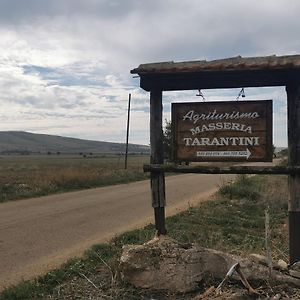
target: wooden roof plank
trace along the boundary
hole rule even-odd
[[[215,72],[222,71],[257,70],[300,69],[300,55],[279,56],[271,55],[273,56],[257,57],[247,57],[243,58],[241,56],[230,58],[208,61],[204,60],[198,61],[176,62],[171,61],[169,62],[142,64],[137,68],[131,70],[131,74],[137,74],[141,75],[148,74],[171,73],[200,72],[207,72],[211,71]]]
[[[231,58],[209,61],[168,62],[145,64],[141,64],[138,68],[131,70],[131,73],[140,75],[140,85],[144,90],[148,91],[155,89],[166,91],[179,90],[207,89],[220,88],[256,87],[265,86],[283,86],[291,82],[296,82],[300,83],[300,55],[280,56],[273,56],[244,58],[240,56]]]

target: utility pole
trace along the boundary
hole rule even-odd
[[[129,135],[129,131],[130,115],[130,111],[131,97],[131,93],[129,93],[128,106],[128,110],[127,127],[126,141],[126,145],[125,162],[125,169],[127,169],[127,165],[128,151],[128,145]]]

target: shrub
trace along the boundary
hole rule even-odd
[[[221,186],[219,192],[221,195],[230,199],[242,199],[246,198],[250,200],[258,200],[261,196],[261,177],[250,177],[246,175],[239,175],[237,179],[237,180],[230,184]]]

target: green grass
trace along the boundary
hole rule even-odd
[[[144,173],[142,168],[144,163],[149,163],[149,156],[131,155],[128,158],[128,169],[124,170],[124,156],[116,155],[96,155],[85,157],[77,155],[64,155],[53,155],[7,156],[0,156],[0,202],[39,196],[62,192],[78,190],[130,182],[148,178],[148,175]]]
[[[287,260],[288,251],[287,246],[287,230],[285,224],[287,217],[287,204],[286,197],[287,189],[286,176],[260,176],[250,177],[240,176],[236,182],[226,186],[222,186],[213,200],[204,203],[198,207],[192,207],[187,211],[166,219],[166,223],[169,235],[179,241],[185,243],[197,243],[202,246],[225,251],[235,254],[244,255],[251,253],[264,253],[264,211],[266,207],[270,207],[273,257]],[[153,224],[146,227],[125,233],[115,238],[108,244],[96,245],[87,251],[83,258],[71,260],[61,268],[53,271],[42,277],[30,282],[25,282],[5,290],[0,295],[0,300],[17,299],[83,299],[99,297],[101,299],[148,299],[152,297],[158,299],[183,299],[183,295],[176,297],[163,292],[157,293],[150,291],[136,289],[123,283],[119,278],[118,269],[118,258],[122,250],[122,246],[126,244],[140,244],[152,238],[156,232]],[[95,289],[84,276],[92,280],[99,288]]]
[[[221,186],[219,193],[227,198],[232,199],[242,199],[246,198],[250,200],[256,200],[260,198],[261,197],[262,177],[249,177],[246,175],[240,175],[237,180],[231,184],[227,185]]]

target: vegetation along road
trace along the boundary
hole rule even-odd
[[[153,211],[151,206],[149,180],[132,183],[54,195],[24,200],[2,203],[0,211],[0,288],[17,282],[23,279],[29,279],[58,266],[69,258],[83,253],[83,251],[93,244],[105,241],[117,234],[153,221]],[[167,215],[173,214],[207,198],[210,194],[214,192],[222,182],[230,180],[233,176],[200,175],[188,174],[186,175],[170,176],[166,178],[167,208]]]

